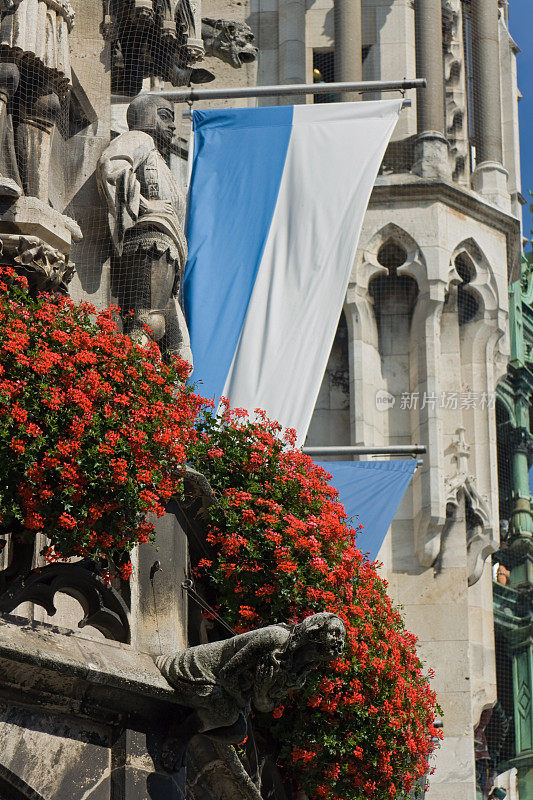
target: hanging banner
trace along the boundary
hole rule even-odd
[[[368,553],[370,560],[375,560],[417,466],[417,460],[411,459],[406,461],[332,462],[315,462],[332,476],[331,484],[338,490],[340,502],[344,505],[349,520],[353,518],[353,525],[363,524],[363,530],[359,533],[357,542],[360,550],[364,553]]]
[[[261,408],[284,426],[296,428],[300,444],[304,441],[329,356],[353,264],[362,223],[376,175],[401,110],[402,100],[197,111],[193,113],[194,147],[189,195],[188,230],[189,256],[184,283],[184,299],[194,361],[193,381],[201,381],[199,392],[216,400],[225,395],[233,407]]]

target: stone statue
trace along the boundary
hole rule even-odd
[[[113,42],[112,91],[129,95],[141,92],[143,77],[155,76],[176,83],[176,72],[190,75],[192,66],[204,56],[204,50],[201,35],[201,0],[107,0],[108,36]],[[200,69],[198,78],[202,81]]]
[[[176,86],[207,82],[214,79],[214,74],[198,65],[205,53],[221,59],[237,68],[256,59],[258,50],[253,44],[254,36],[249,26],[244,23],[229,20],[201,19],[201,0],[106,0],[105,29],[107,38],[112,42],[112,91],[119,94],[134,95],[141,91],[143,78],[158,77]]]
[[[0,0],[0,196],[16,198],[23,194],[37,198],[48,204],[48,182],[52,133],[61,109],[61,104],[71,85],[69,50],[69,34],[74,21],[73,11],[68,0]]]
[[[97,177],[101,193],[108,206],[108,218],[113,248],[112,280],[114,290],[123,313],[124,331],[144,344],[150,336],[167,354],[175,353],[192,363],[188,332],[183,314],[178,301],[178,294],[187,256],[187,247],[184,231],[185,198],[168,166],[171,144],[175,129],[173,106],[166,100],[150,95],[136,97],[129,107],[127,114],[129,131],[114,139],[100,157],[97,167]]]
[[[192,647],[174,656],[161,656],[156,662],[163,675],[179,694],[180,703],[195,710],[181,725],[173,729],[162,754],[162,765],[170,771],[183,764],[188,741],[197,734],[205,734],[218,742],[233,744],[241,742],[246,737],[247,719],[252,704],[259,711],[270,712],[292,691],[303,687],[310,672],[318,666],[341,655],[346,634],[343,622],[332,613],[320,613],[311,616],[293,627],[278,624],[241,634],[229,639]]]

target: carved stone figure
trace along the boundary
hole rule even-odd
[[[143,77],[156,76],[172,82],[176,79],[175,71],[188,71],[190,77],[192,65],[203,57],[204,50],[201,38],[201,0],[108,0],[107,9],[109,20],[109,36],[113,41],[114,55],[112,77],[112,91],[127,94],[136,94],[141,90]]]
[[[253,62],[257,57],[258,49],[254,44],[254,35],[250,27],[245,23],[222,19],[202,18],[202,36],[206,55],[216,57],[236,68],[240,68],[244,64]]]
[[[74,14],[68,0],[0,0],[0,196],[20,197],[23,193],[48,203],[48,181],[52,132],[61,109],[61,102],[68,90],[71,82],[69,51],[69,34],[74,21]]]
[[[256,59],[258,50],[253,43],[255,37],[247,24],[229,20],[201,19],[201,0],[107,0],[104,29],[113,49],[112,90],[118,94],[133,95],[141,91],[143,78],[152,76],[159,77],[177,86],[212,81],[214,74],[196,64],[204,57],[204,51],[238,68]]]
[[[100,158],[97,167],[97,177],[101,193],[107,204],[109,226],[114,250],[112,276],[115,292],[123,313],[125,332],[142,342],[147,341],[148,333],[168,353],[177,353],[192,362],[187,327],[178,300],[178,293],[187,255],[187,246],[184,232],[185,198],[169,168],[168,161],[175,128],[173,106],[164,99],[147,95],[137,97],[128,108],[127,119],[130,130],[112,141]]]
[[[23,275],[27,278],[30,291],[34,294],[44,292],[68,294],[67,287],[75,272],[74,265],[62,251],[47,244],[40,238],[33,236],[26,237],[15,234],[3,234],[0,241],[0,251],[2,255],[7,256],[19,274]]]
[[[167,769],[172,770],[183,763],[187,741],[197,734],[205,734],[219,742],[231,744],[242,742],[246,735],[248,714],[252,704],[258,711],[270,711],[292,691],[303,687],[310,672],[319,665],[337,657],[342,653],[346,632],[343,622],[332,613],[320,613],[308,617],[302,622],[292,627],[282,624],[274,625],[235,636],[230,639],[192,647],[177,655],[160,657],[156,662],[163,675],[178,693],[182,704],[195,710],[179,727],[173,730],[162,754],[162,764]]]

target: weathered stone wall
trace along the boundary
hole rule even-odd
[[[13,617],[0,619],[0,667],[2,674],[0,693],[0,794],[6,786],[25,787],[20,797],[71,800],[116,800],[121,797],[136,800],[182,800],[184,793],[182,778],[161,771],[158,762],[163,733],[172,721],[181,719],[175,696],[149,655],[136,652],[133,647],[110,642],[95,642],[61,628],[29,623]]]

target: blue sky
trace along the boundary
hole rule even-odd
[[[529,197],[528,190],[533,191],[533,38],[533,0],[510,0],[510,27],[511,33],[521,50],[518,59],[518,75],[519,87],[524,97],[519,104],[522,171],[522,193],[529,203],[533,198]],[[524,233],[529,239],[533,221],[531,213],[526,205],[524,209]]]

